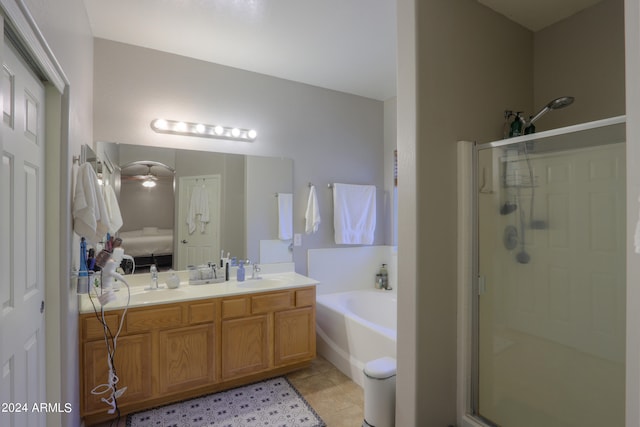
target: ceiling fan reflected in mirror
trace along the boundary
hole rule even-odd
[[[156,183],[157,177],[151,173],[151,169],[152,165],[147,165],[148,167],[148,172],[142,183],[143,186],[147,188],[152,188],[156,186]]]
[[[135,162],[124,167],[123,168],[123,174],[122,179],[127,180],[142,181],[142,185],[147,188],[151,188],[155,187],[157,181],[163,178],[173,178],[174,171],[165,165],[157,162]],[[129,175],[124,170],[125,168],[129,169]],[[160,168],[154,171],[153,167]]]

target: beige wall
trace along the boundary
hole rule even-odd
[[[399,331],[398,420],[409,420],[404,425],[437,426],[455,424],[456,296],[456,185],[455,140],[471,140],[486,142],[501,138],[504,109],[532,112],[540,103],[565,94],[564,88],[574,88],[571,94],[590,103],[588,111],[579,111],[552,119],[551,113],[540,124],[558,126],[621,114],[619,82],[624,64],[620,63],[619,28],[623,24],[615,19],[599,19],[598,15],[620,17],[618,4],[606,4],[594,12],[576,16],[535,36],[530,32],[471,0],[429,0],[416,2],[417,121],[415,146],[399,137],[398,145],[408,151],[415,149],[415,161],[402,158],[400,177],[415,174],[416,194],[401,192],[399,265],[400,281],[407,280],[400,289],[399,302],[407,304],[408,312],[399,315]],[[543,78],[534,62],[552,61],[553,51],[543,45],[555,42],[547,39],[556,31],[563,33],[565,28],[572,37],[594,31],[588,41],[600,43],[596,50],[577,50],[567,55],[575,65],[574,72]],[[583,57],[593,51],[611,53],[611,63],[591,72],[583,69],[599,59]],[[611,104],[596,103],[600,95],[588,102],[593,85],[605,86],[603,92],[616,94]],[[411,94],[398,92],[398,114],[411,109]],[[399,0],[399,10],[412,8],[414,0]],[[412,213],[402,213],[403,208],[415,209],[416,228],[411,227]],[[399,32],[399,45],[410,40],[411,34]],[[412,61],[410,52],[400,58],[399,70],[403,67],[402,61]],[[403,18],[411,15],[398,12],[399,29]],[[416,304],[414,317],[409,309],[414,299]],[[582,20],[597,28],[584,29]],[[584,81],[576,83],[578,73]]]
[[[531,33],[473,1],[463,0],[432,1],[417,3],[418,84],[418,120],[416,150],[417,210],[417,252],[415,295],[418,306],[416,314],[416,392],[414,398],[417,425],[427,426],[455,425],[456,379],[456,188],[457,182],[456,159],[456,140],[488,141],[501,138],[504,108],[528,110],[532,102],[532,55],[521,54],[532,51],[533,38]],[[403,270],[405,254],[399,246],[399,271]],[[399,353],[405,347],[399,340]]]
[[[538,131],[606,118],[625,114],[625,86],[624,0],[605,0],[591,8],[585,10],[568,19],[537,32],[534,36],[534,102],[536,111],[558,96],[573,95],[576,99],[571,107],[549,113],[537,122],[536,126]]]
[[[640,76],[640,0],[625,0],[625,46],[626,90],[627,142],[626,151],[627,159],[626,165],[627,175],[627,230],[634,230],[639,219],[640,202],[638,198],[640,194],[640,135]],[[626,363],[626,427],[635,427],[640,425],[640,405],[637,404],[640,399],[640,332],[637,326],[640,322],[640,260],[640,253],[635,250],[632,233],[627,232],[627,335],[626,346],[627,352]]]

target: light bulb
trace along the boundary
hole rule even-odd
[[[234,128],[231,130],[231,134],[234,138],[238,138],[240,135],[240,130],[238,128]]]
[[[247,133],[248,138],[253,140],[254,139],[257,137],[257,131],[253,130],[249,130]]]
[[[197,124],[195,128],[197,133],[204,133],[205,131],[205,126],[202,124]]]
[[[214,131],[216,135],[222,135],[224,131],[224,128],[222,126],[218,125],[214,127]]]
[[[168,124],[166,120],[162,119],[156,119],[154,122],[154,127],[158,128],[156,129],[166,130]]]
[[[147,180],[143,182],[142,185],[147,188],[152,188],[156,186],[156,183],[152,180]]]

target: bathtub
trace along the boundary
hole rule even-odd
[[[363,387],[363,369],[366,362],[385,356],[396,357],[397,327],[397,296],[395,292],[371,289],[326,294],[317,296],[316,314],[317,352],[333,364],[355,382]]]

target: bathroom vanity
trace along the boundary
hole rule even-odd
[[[184,283],[177,289],[163,289],[152,291],[132,287],[130,303],[125,315],[127,289],[119,290],[117,299],[105,306],[104,319],[113,335],[118,330],[123,314],[125,316],[114,360],[119,389],[128,387],[118,401],[121,413],[125,414],[250,383],[296,370],[309,365],[316,355],[315,321],[315,281],[295,273],[267,275],[260,280],[241,282],[231,281],[218,284],[195,286]],[[100,398],[109,396],[92,394],[94,387],[107,382],[108,370],[104,329],[98,318],[100,314],[99,302],[94,299],[98,312],[97,316],[87,294],[80,297],[79,343],[80,352],[81,413],[88,425],[115,417],[107,413],[108,407]]]

